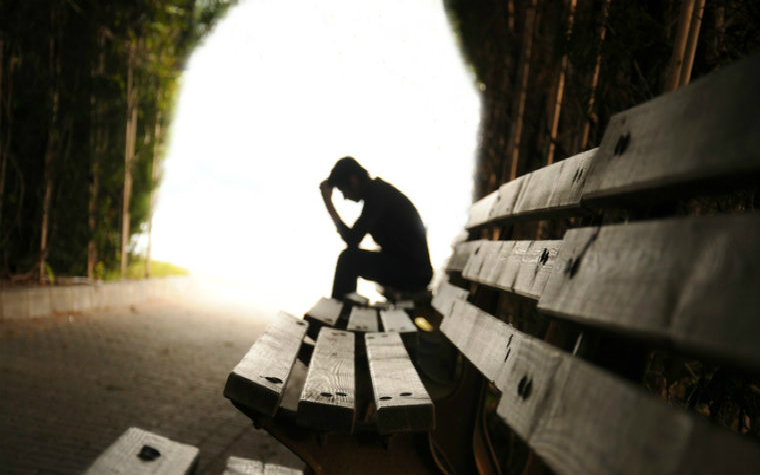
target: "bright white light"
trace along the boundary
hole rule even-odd
[[[450,243],[464,224],[471,199],[479,110],[479,97],[461,59],[440,1],[396,1],[251,0],[234,7],[188,64],[173,125],[154,224],[153,257],[188,267],[192,270],[245,283],[244,297],[258,307],[302,314],[320,297],[330,294],[335,260],[343,245],[321,202],[318,186],[338,158],[351,154],[371,173],[397,186],[415,203],[427,227],[432,263],[439,268],[450,253]],[[360,213],[360,206],[347,206],[337,191],[333,201],[349,223]],[[360,292],[372,297],[374,284],[360,285]]]

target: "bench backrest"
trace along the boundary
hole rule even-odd
[[[695,473],[760,471],[760,445],[712,423],[696,412],[706,412],[707,400],[698,399],[717,372],[725,371],[744,382],[756,379],[760,363],[760,215],[755,211],[760,202],[760,89],[755,85],[760,73],[760,56],[755,55],[679,90],[613,116],[599,147],[514,179],[473,205],[467,225],[468,239],[457,244],[447,267],[448,277],[437,290],[433,304],[443,315],[442,331],[501,394],[497,416],[556,473]],[[657,368],[666,364],[685,363],[692,377],[687,381],[665,381]],[[686,388],[692,396],[672,396]]]

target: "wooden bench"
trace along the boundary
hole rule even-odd
[[[136,427],[130,428],[103,452],[83,474],[88,475],[191,475],[196,473],[200,451],[194,446],[174,441],[168,438]],[[223,475],[302,475],[304,470],[285,466],[277,463],[265,463],[261,461],[234,456],[229,456]]]
[[[85,475],[133,474],[156,475],[175,475],[182,474],[189,475],[195,472],[199,450],[195,447],[174,441],[154,433],[135,427],[130,428],[93,462],[91,466],[85,471]]]
[[[422,361],[437,333],[415,332],[419,358],[407,359],[401,338],[384,330],[369,311],[322,301],[305,319],[277,319],[231,374],[224,395],[303,458],[316,473],[760,473],[760,442],[737,433],[750,431],[740,409],[734,432],[717,424],[728,381],[758,407],[760,360],[760,151],[760,56],[752,56],[679,90],[613,116],[598,147],[517,178],[475,203],[431,303],[441,317],[440,331],[460,352],[448,384],[430,379]],[[303,394],[296,409],[279,404],[303,343],[309,321],[316,341]],[[368,380],[358,369],[364,364],[373,379],[388,375],[392,381],[382,388],[372,379],[373,399],[363,407],[355,391]],[[418,376],[429,397],[408,405],[403,393],[421,394],[407,381]],[[380,448],[369,434],[417,434],[384,442]],[[382,358],[391,355],[402,362],[383,367]],[[340,464],[328,465],[325,458],[340,457]],[[445,343],[440,345],[440,359],[446,359]],[[356,356],[366,349],[366,364]],[[322,435],[344,431],[341,437]]]

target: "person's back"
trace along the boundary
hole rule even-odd
[[[355,292],[357,276],[405,291],[425,290],[432,277],[432,273],[425,229],[418,212],[412,203],[405,195],[390,184],[378,178],[371,179],[365,169],[350,157],[345,157],[336,163],[329,177],[319,185],[326,207],[339,233],[348,246],[340,255],[337,263],[332,298],[343,298],[346,294]],[[333,187],[339,188],[347,200],[364,201],[363,211],[352,228],[347,227],[336,213],[331,198]],[[370,234],[381,249],[377,251],[359,250],[358,245],[366,234]]]

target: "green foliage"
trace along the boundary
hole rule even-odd
[[[160,130],[168,130],[179,77],[191,51],[233,2],[218,0],[117,0],[101,2],[59,0],[3,0],[0,4],[0,258],[0,278],[34,273],[40,261],[44,198],[50,176],[51,200],[45,261],[60,274],[87,274],[88,243],[92,238],[97,252],[98,272],[104,276],[119,265],[122,199],[125,171],[124,157],[127,116],[127,75],[130,46],[136,47],[133,80],[138,106],[137,145],[132,165],[133,181],[130,205],[130,235],[138,232],[150,215],[150,193],[158,186],[151,170],[160,164],[165,134],[155,137],[156,124]],[[89,229],[90,203],[96,188],[94,229]]]
[[[172,276],[189,275],[189,270],[166,262],[151,260],[151,278],[156,278]],[[140,280],[145,278],[146,263],[144,259],[138,259],[129,263],[126,274],[126,278],[130,280]],[[107,281],[121,279],[119,269],[114,269],[109,271],[104,272],[99,278]]]

